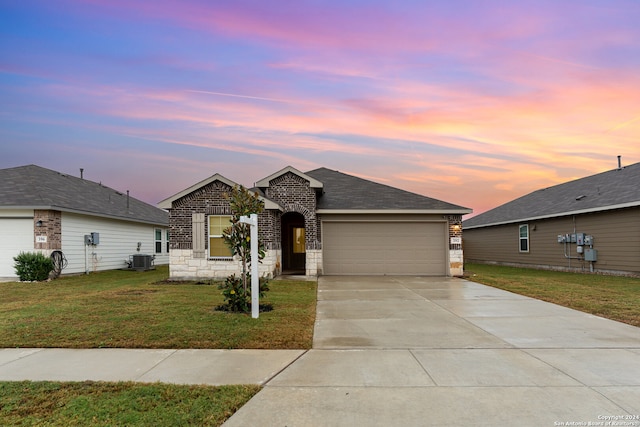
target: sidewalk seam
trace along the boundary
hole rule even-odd
[[[269,378],[262,384],[262,387],[266,387],[269,383],[281,373],[289,367],[303,356],[308,352],[309,352],[309,348],[305,350],[299,355],[285,366],[283,367],[274,374]]]
[[[161,364],[171,357],[179,351],[179,349],[174,349],[172,352],[152,366],[150,368],[139,375],[138,375],[134,381],[138,381],[144,376],[156,368]]]

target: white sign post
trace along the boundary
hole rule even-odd
[[[250,217],[244,216],[240,216],[240,223],[242,223],[250,225],[251,261],[251,298],[252,318],[259,318],[259,293],[258,258],[258,218],[257,214],[251,214]]]

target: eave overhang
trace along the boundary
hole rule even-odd
[[[504,225],[540,220],[576,215],[601,212],[612,210],[621,209],[640,206],[640,201],[635,201],[621,204],[598,207],[557,213],[528,217],[484,224],[467,226],[463,224],[465,230]]]

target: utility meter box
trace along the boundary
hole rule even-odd
[[[583,246],[584,244],[585,234],[583,233],[576,233],[576,244],[579,246]]]
[[[587,261],[593,262],[597,261],[597,250],[592,248],[586,248],[584,252],[584,260]]]
[[[589,245],[593,245],[593,242],[594,240],[592,235],[585,235],[584,238],[584,245],[591,246]]]
[[[90,233],[92,234],[88,234],[84,235],[85,246],[86,245],[98,245],[99,243],[100,238],[99,237],[99,233],[95,232]]]

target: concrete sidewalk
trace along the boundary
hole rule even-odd
[[[263,385],[303,354],[305,350],[170,350],[116,349],[0,349],[0,381],[30,380],[35,381],[83,381],[87,380],[100,381],[118,381],[159,382],[179,384],[204,384],[208,385],[251,384]]]
[[[319,280],[318,311],[314,337],[314,348],[273,379],[250,401],[225,423],[227,427],[253,425],[270,426],[486,426],[507,425],[530,426],[590,425],[640,425],[640,329],[460,279],[381,277],[324,277]]]

